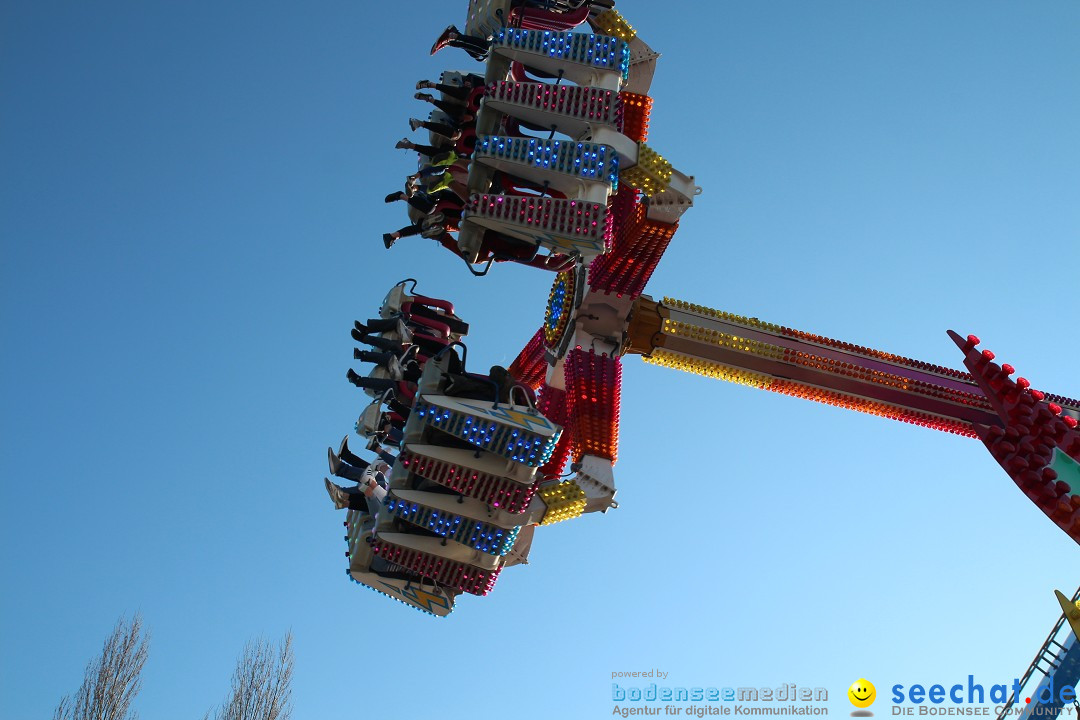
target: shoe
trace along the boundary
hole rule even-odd
[[[328,493],[336,509],[344,509],[348,507],[349,503],[348,493],[341,487],[331,482],[328,478],[324,478],[325,486]]]
[[[364,342],[364,333],[355,328],[350,331],[351,336],[355,341],[363,343]]]
[[[363,323],[358,320],[354,320],[354,327],[356,331],[362,334],[367,334],[369,331],[367,326]]]
[[[419,119],[415,118],[410,118],[409,123],[411,130],[416,131],[422,127],[423,121]],[[418,82],[418,90],[420,86]]]
[[[338,457],[348,454],[352,454],[348,446],[348,440],[349,436],[345,435],[342,440],[339,447]]]
[[[402,139],[395,144],[395,149],[411,149],[411,144],[407,137]]]
[[[416,82],[415,89],[417,90],[428,89],[434,87],[434,83],[426,80],[421,80]]]
[[[353,384],[358,387],[364,387],[360,382],[364,379],[356,373],[353,369],[349,368],[346,375],[347,379]]]
[[[383,359],[383,356],[386,351],[382,352],[378,352],[367,350],[362,350],[358,348],[354,352],[354,358],[366,362],[377,363]]]
[[[332,448],[328,448],[328,463],[331,474],[337,476],[340,468],[340,457],[332,452]]]
[[[392,233],[384,233],[383,238],[384,245],[386,249],[390,249],[394,244],[396,240]]]
[[[455,26],[451,24],[441,33],[432,46],[430,52],[432,56],[448,45],[450,41],[457,38],[459,34],[459,32]]]
[[[419,92],[414,95],[415,99],[427,102],[433,102],[434,99],[432,95],[424,93],[419,93]]]
[[[384,202],[389,204],[390,203],[397,201],[401,199],[401,192],[397,191],[389,194],[385,197]]]

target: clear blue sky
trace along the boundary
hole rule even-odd
[[[409,155],[392,147],[426,106],[412,100],[414,81],[473,62],[457,50],[428,58],[429,43],[448,22],[463,24],[466,2],[3,3],[0,13],[0,282],[2,325],[0,717],[43,717],[78,680],[118,615],[141,610],[154,635],[138,707],[145,718],[195,718],[223,697],[236,655],[249,637],[295,632],[297,718],[518,717],[609,717],[611,671],[662,667],[675,685],[824,685],[836,716],[849,712],[842,693],[859,676],[883,685],[1015,678],[1024,669],[1058,612],[1051,589],[1075,590],[1080,549],[1025,499],[977,442],[644,365],[625,360],[618,511],[539,530],[529,567],[507,569],[489,598],[464,598],[450,619],[439,622],[347,583],[341,523],[322,489],[325,449],[349,431],[366,398],[345,381],[351,320],[370,316],[391,283],[413,275],[427,294],[452,298],[472,327],[470,360],[507,364],[540,323],[550,275],[512,266],[475,279],[448,253],[414,237],[384,252],[379,236],[406,223],[401,207],[381,203],[412,168]],[[953,367],[960,358],[944,331],[974,332],[1039,388],[1077,397],[1076,270],[1080,255],[1080,6],[1073,2],[619,2],[620,10],[662,56],[656,73],[651,144],[705,188],[648,288],[653,296],[669,295]]]

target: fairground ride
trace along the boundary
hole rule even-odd
[[[400,143],[419,152],[421,163],[406,192],[386,198],[407,202],[411,225],[385,237],[387,247],[410,233],[431,238],[463,260],[473,275],[485,275],[497,263],[511,262],[554,273],[543,323],[510,366],[479,374],[468,367],[463,338],[469,329],[450,301],[418,295],[415,281],[400,282],[385,296],[379,318],[357,323],[352,335],[373,350],[355,350],[355,358],[376,363],[367,378],[349,370],[349,379],[374,397],[355,427],[382,459],[364,460],[343,445],[329,456],[333,474],[358,482],[357,488],[326,484],[338,508],[346,509],[347,575],[356,582],[437,617],[450,614],[460,594],[486,595],[504,568],[526,561],[535,528],[615,507],[622,357],[639,354],[646,362],[890,418],[981,441],[1024,495],[1064,532],[1080,543],[1080,402],[1034,389],[970,335],[949,334],[963,358],[963,372],[678,300],[644,295],[645,286],[701,188],[646,143],[652,102],[648,94],[658,56],[607,1],[470,0],[463,28],[447,27],[431,52],[454,46],[480,61],[477,71],[444,71],[438,83],[421,83],[439,94],[417,96],[437,106],[427,121],[412,124],[429,132],[428,144]]]

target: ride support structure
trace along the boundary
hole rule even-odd
[[[1080,543],[1080,433],[1075,429],[1080,415],[1080,401],[1031,389],[1024,377],[1012,381],[1013,366],[996,364],[993,352],[976,350],[979,338],[948,333],[963,354],[968,373],[669,298],[658,301],[644,295],[634,302],[625,351],[641,355],[646,362],[884,417],[966,437],[979,438],[1028,498],[1073,539]]]
[[[1069,704],[1079,707],[1075,689],[1080,680],[1080,644],[1076,641],[1080,634],[1080,588],[1069,598],[1055,589],[1055,596],[1061,608],[1062,613],[1042,644],[1035,657],[1019,680],[1018,686],[998,714],[998,720],[1013,716],[1009,712],[1031,679],[1037,675],[1043,676],[1035,690],[1026,700],[1023,711],[1018,714],[1020,720],[1028,720],[1033,717],[1061,717],[1064,707]]]
[[[612,7],[548,17],[535,8],[505,7],[501,11],[522,20],[520,27],[494,28],[490,17],[501,13],[494,3],[471,3],[467,32],[493,32],[485,76],[489,88],[475,123],[478,140],[468,180],[470,196],[457,238],[460,254],[472,264],[485,259],[485,236],[493,231],[550,251],[544,269],[557,270],[543,324],[508,370],[513,377],[537,393],[541,411],[564,428],[563,437],[543,472],[549,478],[561,477],[569,459],[573,475],[548,490],[568,500],[559,520],[616,507],[613,469],[617,456],[623,338],[629,311],[677,229],[678,221],[700,191],[691,177],[681,172],[647,144],[652,99],[647,95],[658,56]],[[593,35],[557,30],[579,17],[596,31]],[[514,135],[523,128],[547,130],[548,139]],[[521,191],[522,186],[540,190],[540,195]]]

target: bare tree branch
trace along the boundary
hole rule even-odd
[[[276,647],[264,639],[249,642],[238,660],[232,679],[231,687],[221,707],[215,714],[215,720],[289,720],[292,714],[291,691],[291,680],[294,664],[291,630]]]
[[[141,615],[137,614],[128,622],[121,618],[105,641],[101,655],[91,660],[85,669],[83,681],[72,700],[71,696],[63,697],[54,712],[53,720],[136,720],[137,714],[129,707],[141,688],[141,672],[148,656],[149,642],[149,632],[144,632]]]
[[[73,720],[72,715],[73,710],[71,702],[70,696],[65,695],[60,701],[54,711],[53,720]]]
[[[87,664],[82,683],[74,695],[63,696],[54,711],[53,720],[137,720],[137,714],[130,706],[141,688],[141,673],[147,659],[149,646],[149,633],[144,631],[142,617],[137,614],[129,621],[121,618],[105,641],[100,655]],[[291,631],[276,645],[262,638],[248,643],[239,658],[232,677],[230,690],[221,706],[212,715],[209,710],[202,720],[280,720],[290,720],[292,715],[291,682],[294,664]]]

